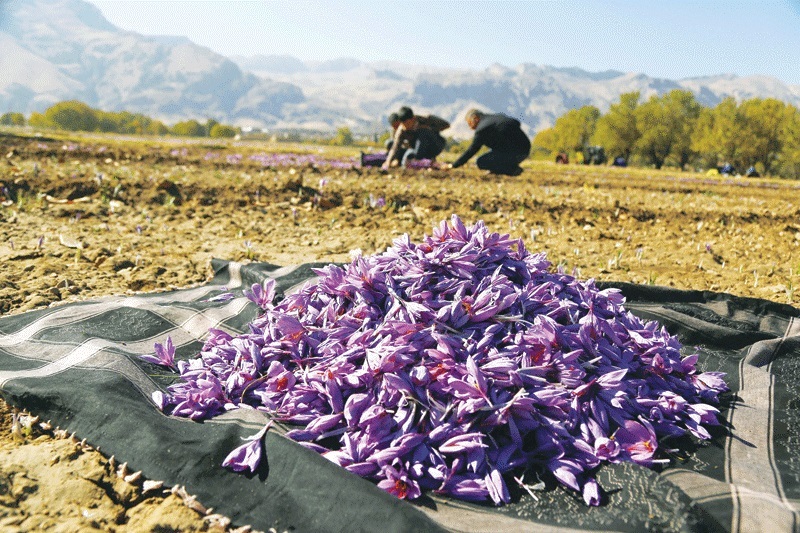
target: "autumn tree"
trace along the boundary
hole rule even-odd
[[[43,113],[36,112],[32,112],[28,120],[28,124],[33,127],[42,128],[50,128],[55,126],[50,123]]]
[[[715,166],[721,162],[729,162],[735,166],[739,159],[739,150],[738,133],[742,125],[738,110],[738,106],[734,98],[728,97],[712,108],[704,108],[699,116],[691,141],[692,147],[705,161],[708,166]]]
[[[593,134],[600,115],[599,109],[593,106],[584,106],[578,109],[572,109],[557,119],[551,131],[543,130],[534,139],[534,144],[546,148],[553,153],[562,152],[577,152],[582,150],[589,142]]]
[[[762,165],[764,174],[771,174],[785,143],[785,130],[790,117],[791,111],[786,104],[778,100],[771,98],[763,99],[756,98],[742,101],[738,110],[742,126],[739,137],[739,151],[742,168],[757,164]]]
[[[209,132],[209,136],[213,138],[232,138],[236,136],[238,132],[234,127],[227,125],[216,123],[211,128]]]
[[[637,125],[635,112],[639,105],[640,93],[637,91],[621,94],[619,103],[611,105],[608,112],[599,118],[597,122],[595,133],[592,139],[593,144],[603,146],[605,150],[612,158],[622,156],[628,161],[641,134]]]
[[[98,126],[98,121],[97,112],[85,103],[75,100],[56,103],[44,112],[44,117],[49,123],[58,128],[71,131],[95,131]]]
[[[789,104],[786,111],[786,118],[784,130],[784,142],[779,156],[780,174],[784,176],[796,179],[800,179],[800,110]]]
[[[635,150],[644,160],[660,169],[669,157],[673,157],[681,168],[687,164],[692,153],[690,137],[702,108],[689,90],[673,90],[661,96],[653,96],[646,102],[638,107],[634,113],[640,136],[635,145]]]
[[[22,113],[14,112],[8,112],[0,116],[0,125],[15,126],[25,126],[25,118]]]
[[[196,120],[192,119],[174,124],[170,130],[171,133],[178,136],[199,137],[204,137],[206,133],[205,127]]]
[[[556,145],[555,130],[551,127],[538,131],[534,137],[532,142],[535,147],[543,149],[551,153],[556,153],[560,151]]]
[[[169,128],[162,122],[158,120],[151,120],[145,127],[143,133],[155,135],[165,135],[169,133]]]
[[[350,128],[345,126],[337,129],[337,133],[331,142],[333,145],[342,146],[351,146],[354,142],[354,138]]]

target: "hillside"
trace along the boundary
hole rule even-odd
[[[468,108],[478,106],[520,118],[531,134],[549,126],[568,109],[592,104],[604,111],[624,93],[639,90],[644,98],[681,87],[693,91],[702,104],[712,106],[728,96],[739,98],[772,97],[800,106],[800,87],[766,76],[740,77],[728,74],[680,80],[652,78],[642,74],[613,71],[595,72],[527,63],[511,67],[495,64],[482,69],[460,70],[388,62],[366,63],[350,57],[310,63],[288,55],[266,55],[226,58],[183,37],[145,36],[115,27],[92,5],[81,0],[11,0],[0,4],[0,111],[40,112],[59,100],[77,99],[99,109],[137,111],[168,122],[194,118],[213,118],[242,126],[330,131],[345,125],[359,133],[380,133],[386,129],[386,115],[401,105],[411,105],[417,111],[438,114],[454,123],[448,135],[465,138],[470,134],[461,118]]]
[[[0,45],[4,52],[0,57],[0,109],[25,112],[40,111],[56,102],[68,99],[77,99],[104,110],[125,110],[142,112],[171,122],[190,117],[217,117],[240,122],[270,123],[282,116],[284,105],[304,102],[301,89],[291,84],[270,81],[242,71],[234,62],[180,37],[147,37],[117,28],[110,24],[94,6],[80,0],[13,0],[4,5],[3,24],[0,28]]]

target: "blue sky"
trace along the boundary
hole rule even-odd
[[[365,61],[390,60],[434,66],[482,69],[495,62],[512,67],[523,62],[598,71],[611,69],[673,79],[727,73],[740,75],[765,74],[793,84],[800,84],[800,0],[652,0],[626,1],[621,0],[437,1],[366,1],[334,0],[323,2],[260,0],[221,1],[217,0],[91,0],[114,25],[146,35],[182,35],[223,55],[288,54],[304,60],[325,60],[348,56]]]

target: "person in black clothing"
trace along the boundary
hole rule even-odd
[[[491,150],[476,160],[477,167],[495,174],[510,175],[518,175],[523,171],[519,164],[529,156],[531,148],[531,142],[527,135],[522,131],[520,122],[501,113],[488,114],[473,108],[467,113],[466,120],[470,128],[475,131],[472,143],[469,147],[449,168],[456,168],[462,166],[485,145]]]

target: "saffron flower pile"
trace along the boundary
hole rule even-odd
[[[331,265],[316,271],[319,277],[274,305],[274,282],[258,283],[245,293],[265,311],[236,337],[213,328],[198,357],[173,363],[174,346],[158,346],[150,361],[178,369],[181,379],[153,398],[165,413],[200,420],[246,405],[267,412],[271,419],[297,425],[287,436],[400,498],[415,499],[425,490],[473,501],[510,502],[509,483],[531,492],[524,475],[554,479],[581,494],[588,505],[599,505],[602,495],[594,474],[602,463],[632,462],[646,467],[665,462],[670,438],[690,434],[700,439],[711,438],[707,428],[718,424],[717,395],[727,389],[721,373],[697,370],[698,353],[682,356],[680,342],[656,322],[645,322],[625,310],[623,296],[615,289],[599,290],[592,280],[584,281],[553,269],[543,253],[529,253],[521,240],[490,232],[481,221],[468,228],[454,215],[416,245],[405,234],[382,254],[356,258],[344,267]],[[226,458],[226,467],[253,471],[259,466],[264,429]]]

